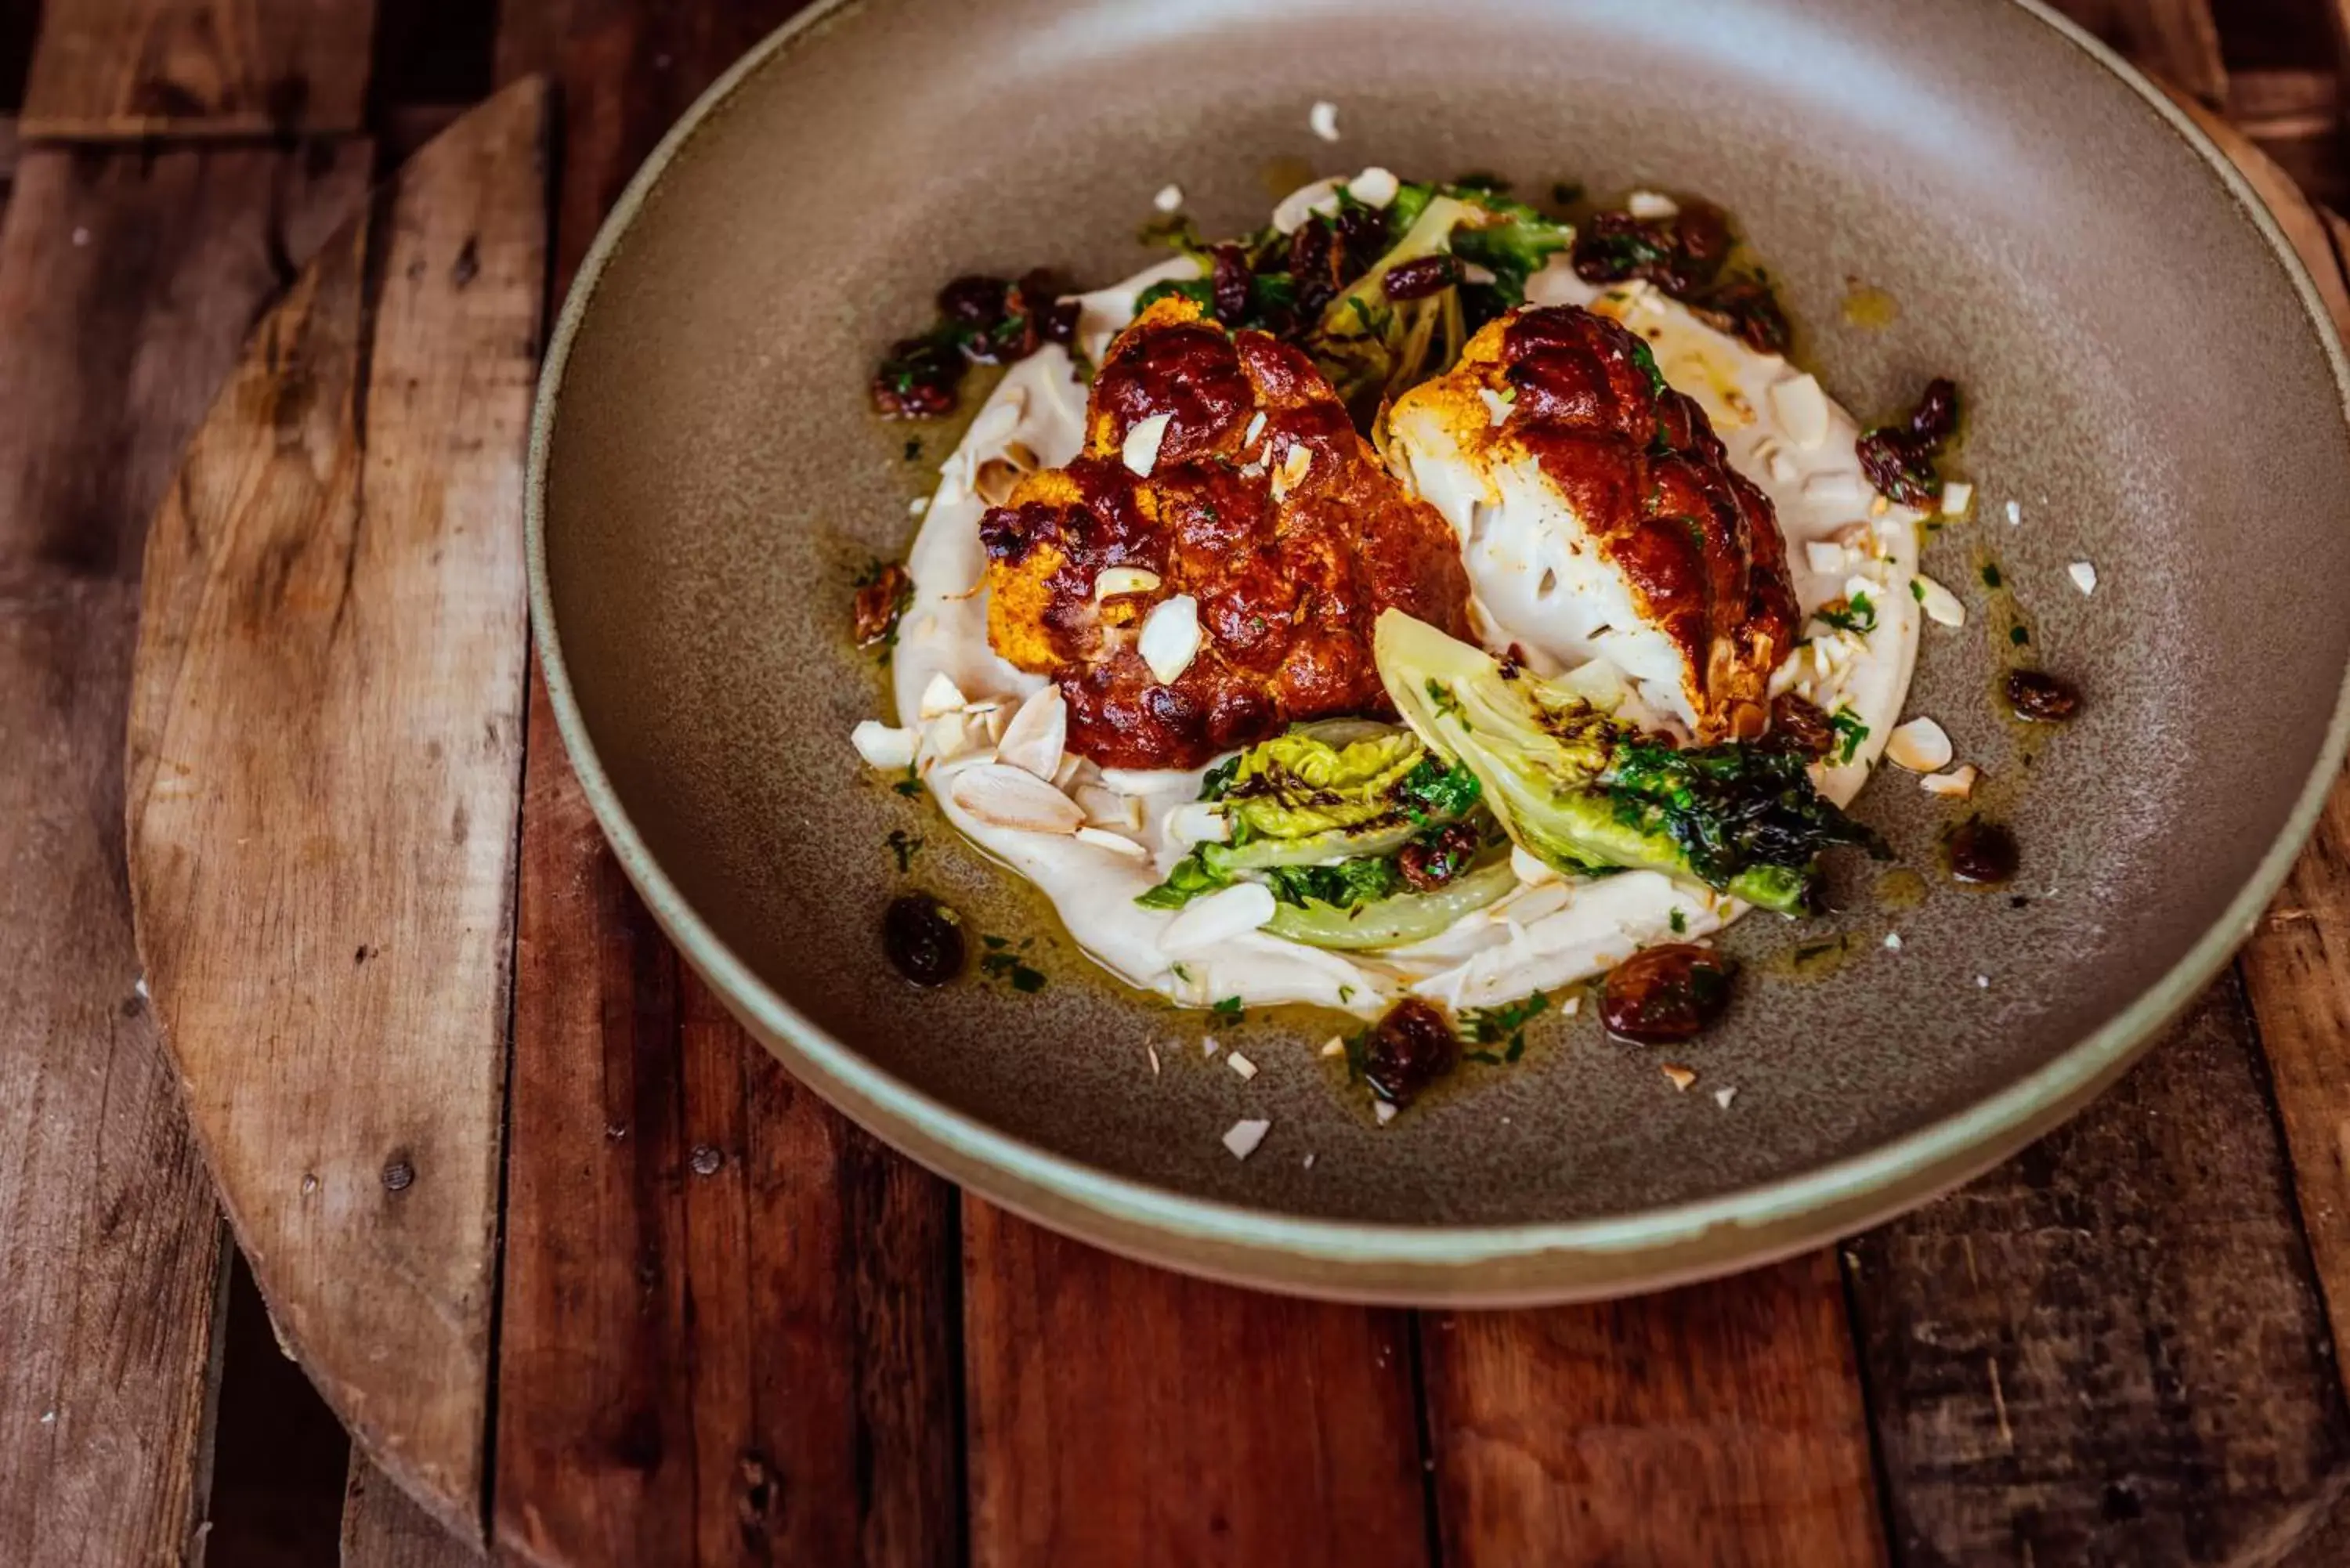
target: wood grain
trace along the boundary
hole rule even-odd
[[[498,1543],[517,1557],[546,1561],[759,1560],[942,1564],[959,1560],[954,1356],[954,1229],[951,1190],[884,1149],[791,1081],[681,967],[620,875],[562,753],[542,683],[533,680],[524,823],[495,1515]],[[565,152],[556,215],[557,287],[566,286],[608,203],[660,135],[713,75],[791,12],[792,5],[668,7],[607,0],[518,0],[500,12],[500,75],[550,68],[565,84]]]
[[[2328,1513],[2350,1460],[2350,1426],[2240,989],[2227,977],[2124,1082],[2075,1121],[1973,1186],[1854,1242],[1847,1258],[1897,1542],[1904,1561],[2154,1565],[2295,1561],[2258,1553]]]
[[[2211,0],[2052,0],[2056,7],[2145,71],[2186,91],[2207,104],[2216,106],[2225,101],[2228,79]]]
[[[965,1200],[965,1316],[972,1563],[982,1566],[1098,1562],[1128,1564],[1288,1564],[1350,1568],[1427,1563],[1428,1550],[1407,1314],[1281,1299],[1162,1272],[1061,1238],[982,1202]]]
[[[355,132],[362,129],[375,0],[55,0],[45,8],[24,104],[25,135],[43,139],[116,139]]]
[[[177,1561],[188,1551],[203,1494],[203,1428],[221,1280],[218,1219],[140,987],[122,870],[121,742],[135,625],[139,540],[170,482],[178,452],[232,364],[248,322],[281,283],[272,259],[307,253],[363,188],[364,156],[320,161],[244,151],[101,161],[37,151],[24,159],[0,239],[0,1562],[97,1565]]]
[[[131,888],[155,1002],[223,1199],[282,1334],[365,1451],[452,1529],[477,1531],[486,1400],[525,637],[520,492],[544,280],[544,85],[513,88],[429,147],[325,252],[265,322],[193,444],[151,533],[130,736]]]
[[[1538,1311],[1430,1314],[1422,1324],[1423,1366],[1446,1563],[1457,1568],[1534,1563],[1840,1568],[1885,1561],[1864,1405],[1833,1255],[1821,1251],[1747,1275],[1631,1301]]]
[[[487,1561],[478,1545],[452,1535],[360,1453],[352,1453],[344,1501],[339,1546],[341,1568],[467,1568]]]

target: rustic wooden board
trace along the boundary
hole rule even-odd
[[[498,1543],[519,1557],[546,1561],[656,1560],[691,1541],[706,1560],[766,1554],[786,1561],[945,1563],[959,1559],[952,1191],[889,1152],[795,1084],[681,966],[619,873],[563,755],[542,684],[534,680],[524,821],[495,1513]],[[497,52],[501,75],[552,69],[565,84],[565,142],[556,217],[557,289],[567,286],[607,208],[651,145],[710,78],[796,8],[789,4],[674,8],[609,0],[540,0],[503,7]]]
[[[1455,1568],[1525,1563],[1700,1563],[1728,1568],[1855,1568],[1885,1561],[1866,1414],[1833,1255],[1821,1251],[1738,1278],[1618,1303],[1538,1311],[1429,1314],[1420,1334],[1444,1562]]]
[[[972,1562],[983,1567],[1051,1563],[1292,1564],[1362,1568],[1430,1561],[1407,1315],[1257,1294],[1159,1272],[1062,1238],[972,1199],[964,1211]]]
[[[356,132],[362,127],[375,11],[375,0],[53,0],[46,6],[25,100],[24,130],[30,138],[116,139]]]
[[[2228,78],[2210,0],[2052,0],[2055,6],[2146,71],[2183,89],[2208,104],[2217,106],[2225,100]]]
[[[1970,1188],[1860,1239],[1846,1254],[1898,1550],[1905,1562],[2107,1563],[2122,1568],[2297,1559],[2259,1555],[2282,1530],[2319,1518],[2350,1454],[2350,1425],[2241,995],[2230,976],[2118,1087],[2064,1128]]]
[[[175,1562],[187,1551],[202,1500],[203,1428],[220,1278],[218,1219],[141,992],[122,873],[121,746],[135,622],[140,537],[170,482],[177,452],[233,363],[248,321],[280,285],[271,258],[307,253],[364,187],[364,155],[321,161],[244,151],[106,161],[34,151],[22,162],[0,241],[0,1562],[68,1564]]]
[[[266,320],[196,439],[151,535],[130,744],[131,888],[155,1002],[226,1210],[284,1335],[365,1450],[454,1530],[477,1530],[487,1385],[524,658],[524,562],[517,517],[545,273],[544,85],[532,81],[485,105],[421,154],[326,250]]]
[[[452,1535],[363,1456],[353,1452],[344,1500],[339,1547],[341,1568],[466,1568],[487,1561],[478,1545]]]

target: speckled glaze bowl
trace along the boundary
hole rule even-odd
[[[626,869],[690,960],[793,1072],[912,1157],[1044,1222],[1152,1262],[1284,1290],[1364,1298],[1498,1303],[1622,1293],[1748,1265],[1861,1226],[1979,1171],[2076,1108],[2123,1069],[2222,963],[2279,882],[2341,760],[2350,578],[2344,368],[2306,279],[2245,186],[2157,92],[2050,13],[2005,0],[1596,0],[1447,6],[1363,0],[1301,6],[870,0],[821,5],[741,62],[677,128],[621,201],[575,287],[548,358],[536,426],[530,515],[535,612],[563,736]],[[1129,992],[1094,971],[1035,901],[858,763],[847,732],[886,706],[882,672],[846,636],[852,570],[901,551],[951,432],[878,422],[866,405],[868,367],[951,274],[1046,265],[1103,282],[1141,265],[1132,234],[1171,180],[1211,234],[1262,223],[1273,185],[1374,163],[1440,176],[1492,169],[1531,188],[1663,186],[1722,201],[1773,267],[1802,332],[1798,356],[1865,421],[1894,412],[1934,373],[1955,375],[1972,406],[1960,466],[1980,488],[1975,519],[1930,543],[1925,566],[1970,602],[1964,630],[1929,627],[1910,709],[1940,719],[2025,847],[2021,881],[1993,894],[1951,887],[1934,867],[1950,809],[1889,770],[1859,800],[1931,889],[1919,902],[1861,873],[1833,923],[1750,918],[1727,940],[1751,968],[1727,1024],[1676,1055],[1700,1076],[1677,1093],[1653,1053],[1605,1043],[1588,1018],[1546,1017],[1516,1066],[1482,1068],[1382,1129],[1315,1054],[1340,1019],[1276,1015],[1212,1031],[1263,1067],[1247,1084],[1199,1048],[1209,1022]],[[1051,977],[1036,996],[979,981],[920,993],[882,961],[880,910],[909,887],[939,894]],[[2044,660],[2085,687],[2086,716],[2033,749],[1990,700],[2009,640],[1980,580],[1996,558]],[[1856,278],[1899,302],[1890,327],[1849,326],[1839,306]],[[1243,1115],[1274,1123],[1245,1163],[1219,1139]],[[893,827],[926,841],[904,876],[884,842]],[[1310,105],[1338,103],[1338,144],[1308,131]],[[1793,950],[1844,934],[1850,950],[1797,967]],[[2084,559],[2101,579],[2085,597],[2065,569]]]

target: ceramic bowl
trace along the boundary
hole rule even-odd
[[[621,200],[575,286],[548,359],[536,427],[530,516],[536,627],[564,740],[626,870],[692,964],[793,1072],[914,1158],[1046,1223],[1153,1262],[1279,1289],[1371,1299],[1505,1303],[1618,1293],[1747,1265],[1856,1228],[1974,1173],[2045,1129],[2113,1078],[2220,967],[2278,884],[2341,760],[2350,578],[2344,367],[2306,278],[2243,183],[2161,96],[2064,22],[2009,0],[1600,0],[1440,6],[1382,0],[1288,5],[868,0],[818,6],[743,60],[679,125]],[[1971,408],[1960,465],[1979,488],[1974,517],[1930,542],[1924,565],[1974,607],[1964,630],[1929,627],[1910,707],[1941,721],[2024,846],[2021,879],[1991,894],[1952,886],[1934,867],[1951,809],[1887,768],[1858,800],[1931,890],[1918,901],[1848,878],[1842,918],[1803,925],[1753,916],[1728,937],[1750,971],[1721,1030],[1681,1053],[1694,1086],[1554,1009],[1515,1066],[1471,1069],[1454,1088],[1381,1127],[1315,1051],[1344,1020],[1270,1013],[1229,1029],[1129,992],[1091,967],[1038,902],[858,762],[848,731],[888,707],[882,670],[847,636],[852,572],[901,552],[953,432],[878,421],[865,382],[888,341],[920,327],[947,276],[1043,265],[1105,282],[1144,264],[1134,233],[1171,181],[1211,234],[1258,224],[1277,186],[1373,164],[1436,176],[1494,170],[1530,189],[1662,187],[1721,201],[1773,268],[1801,333],[1796,357],[1865,421],[1895,413],[1931,374],[1955,376]],[[976,981],[920,992],[883,961],[880,911],[910,887],[936,893],[1049,976],[1036,995]],[[2007,632],[1979,578],[1997,560],[2043,659],[2086,691],[2082,719],[2034,745],[1992,703]],[[1853,325],[1842,306],[1857,283],[1898,303],[1890,325]],[[1220,1137],[1242,1116],[1274,1124],[1244,1162]],[[1251,1083],[1201,1054],[1206,1033],[1261,1064]],[[1843,934],[1850,950],[1797,966],[1793,950]],[[905,874],[884,841],[901,827],[924,840]],[[1318,99],[1339,106],[1336,144],[1308,130]]]

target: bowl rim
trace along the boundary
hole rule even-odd
[[[1858,1153],[1721,1194],[1617,1214],[1493,1225],[1340,1220],[1285,1214],[1193,1196],[1103,1170],[1008,1134],[904,1082],[830,1035],[780,996],[702,921],[646,847],[601,765],[567,674],[546,566],[547,468],[569,355],[608,266],[669,167],[749,78],[785,57],[836,14],[871,0],[820,0],[761,41],[707,88],[653,150],[606,216],[568,290],[541,369],[532,416],[525,498],[531,624],[559,734],[590,806],[619,862],[659,923],[733,1012],[800,1076],[855,1120],[925,1165],[1034,1220],[1144,1261],[1264,1288],[1360,1301],[1513,1304],[1625,1293],[1752,1267],[1856,1231],[1967,1180],[2047,1131],[2120,1075],[2192,1001],[2248,937],[2308,840],[2350,749],[2350,667],[2345,667],[2319,752],[2278,835],[2243,885],[2191,945],[2132,1002],[2043,1065],[1986,1097]],[[2340,413],[2350,427],[2350,363],[2305,266],[2242,173],[2162,88],[2043,0],[2005,0],[2123,82],[2210,168],[2281,264],[2333,373]]]

